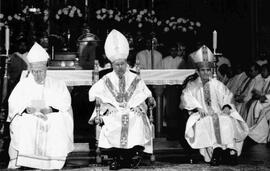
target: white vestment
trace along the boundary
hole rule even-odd
[[[7,121],[10,122],[10,132],[11,140],[9,150],[10,160],[8,168],[17,168],[22,166],[26,167],[42,169],[60,169],[64,166],[67,155],[73,150],[73,120],[70,95],[65,83],[46,77],[44,85],[37,84],[34,79],[31,73],[27,78],[22,79],[13,90],[9,98],[9,113]],[[47,120],[38,117],[38,115],[42,115],[39,111],[32,114],[24,113],[25,109],[30,106],[37,108],[51,107],[60,111],[47,114]]]
[[[242,147],[243,141],[248,133],[248,128],[246,124],[241,117],[237,112],[234,107],[231,101],[232,99],[232,93],[228,90],[226,86],[216,79],[212,79],[207,83],[203,86],[200,77],[198,79],[188,84],[187,88],[183,90],[181,107],[190,111],[190,116],[187,122],[185,133],[185,137],[192,148],[196,149],[200,149],[200,153],[203,155],[206,162],[209,162],[212,156],[213,149],[217,147],[235,149],[238,153],[240,155]],[[201,118],[199,112],[191,111],[197,108],[200,108],[205,110],[208,114],[205,118]],[[228,105],[232,108],[231,110],[231,114],[229,115],[222,113],[222,108],[224,105]]]
[[[156,50],[153,50],[153,68],[152,67],[152,61],[151,50],[146,50],[148,49],[144,50],[143,50],[137,53],[136,58],[136,60],[139,60],[140,66],[141,69],[161,69],[162,65],[162,54]]]
[[[170,56],[165,57],[162,61],[162,69],[178,69],[180,64],[183,62],[183,58],[179,56],[174,57]]]
[[[247,121],[247,123],[250,129],[249,136],[251,138],[255,141],[259,143],[266,143],[268,142],[269,134],[269,123],[268,123],[270,119],[270,76],[269,76],[263,81],[265,81],[261,91],[262,96],[263,94],[268,99],[263,102],[258,101],[260,100],[254,100],[250,106],[248,110]]]
[[[100,108],[100,113],[103,120],[104,124],[101,129],[100,133],[98,146],[102,148],[110,148],[114,147],[119,148],[129,149],[137,145],[145,147],[144,151],[148,153],[153,153],[152,138],[152,130],[148,119],[146,114],[147,108],[145,101],[147,98],[152,96],[150,91],[140,77],[133,73],[128,71],[124,74],[125,88],[120,88],[119,86],[120,80],[114,71],[109,73],[92,86],[92,87],[89,91],[89,100],[93,102],[96,98],[100,98],[102,101]],[[91,117],[89,122],[91,123],[97,115],[95,110]],[[137,107],[139,106],[140,112],[133,111]]]
[[[241,88],[237,90],[236,95],[243,96],[243,102],[240,103],[236,102],[236,108],[237,110],[245,121],[247,120],[247,108],[249,107],[248,104],[249,100],[251,99],[253,94],[252,93],[253,90],[257,88],[256,87],[262,80],[262,78],[260,74],[259,74],[254,78],[247,78],[245,83],[243,84],[242,84]]]

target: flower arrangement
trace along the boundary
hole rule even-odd
[[[122,13],[118,10],[116,9],[112,10],[114,9],[107,9],[103,8],[96,11],[96,16],[97,20],[101,20],[102,21],[106,20],[110,20],[118,22],[121,22],[123,19]]]
[[[179,17],[179,18],[173,16],[163,22],[163,32],[178,31],[185,33],[186,32],[194,32],[192,33],[196,34],[198,30],[201,26],[201,23],[198,21],[193,21],[189,19]]]
[[[136,24],[136,27],[139,28],[151,27],[156,28],[160,26],[161,26],[162,22],[161,19],[160,21],[156,15],[155,11],[151,10],[144,9],[139,11],[140,10],[135,9],[131,9],[129,10],[128,10],[124,17],[128,24]]]
[[[58,10],[55,16],[55,19],[57,20],[61,20],[65,19],[63,20],[69,19],[82,18],[83,15],[82,14],[81,10],[75,6],[68,5],[68,6]]]

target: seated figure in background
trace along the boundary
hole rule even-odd
[[[270,101],[269,103],[270,95],[270,69],[269,64],[266,64],[262,65],[262,70],[261,74],[262,78],[261,84],[257,85],[258,88],[253,90],[253,96],[251,101],[250,99],[250,106],[247,111],[247,123],[250,129],[249,136],[253,140],[258,143],[266,143],[270,141],[269,130],[270,112]]]
[[[125,36],[116,30],[112,30],[108,36],[105,43],[105,54],[112,63],[113,71],[107,74],[94,84],[89,91],[89,101],[95,101],[100,104],[100,118],[94,110],[89,122],[92,123],[101,124],[102,126],[99,137],[98,144],[99,148],[111,149],[113,160],[110,166],[111,171],[126,167],[130,168],[138,166],[142,156],[142,152],[151,153],[153,152],[153,147],[151,142],[152,138],[152,129],[149,121],[147,117],[147,106],[145,102],[148,98],[149,103],[154,105],[155,102],[150,91],[145,84],[137,74],[130,72],[126,61],[129,51],[129,45]]]
[[[183,91],[181,98],[181,107],[189,111],[190,115],[186,125],[185,136],[186,139],[192,148],[199,149],[206,162],[210,162],[210,165],[215,166],[224,162],[232,165],[237,164],[237,156],[241,155],[242,144],[248,133],[248,129],[247,125],[236,110],[232,102],[233,95],[224,84],[216,79],[212,79],[211,67],[213,67],[213,53],[205,46],[203,46],[194,54],[193,59],[197,66],[199,77],[195,80],[188,83],[186,88]]]
[[[73,150],[73,119],[71,105],[71,98],[68,90],[64,82],[58,81],[46,76],[47,67],[46,67],[49,56],[47,53],[39,44],[35,43],[30,50],[27,56],[27,58],[30,64],[30,73],[27,78],[21,79],[13,90],[8,100],[9,110],[7,121],[10,122],[10,132],[11,140],[9,150],[10,161],[8,167],[13,169],[23,167],[42,169],[60,169],[64,166],[67,155]]]

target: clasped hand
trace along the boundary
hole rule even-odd
[[[197,108],[198,113],[199,113],[201,118],[205,118],[203,117],[207,116],[207,112],[203,109],[201,108]],[[224,107],[222,111],[222,113],[229,115],[230,115],[231,111],[229,107]],[[213,111],[211,112],[209,113],[211,113],[215,112]]]
[[[148,100],[148,105],[153,108],[156,107],[156,102],[154,98],[153,97],[149,97]]]
[[[46,108],[39,109],[41,110],[39,112],[45,115],[52,112],[52,108],[50,107]],[[38,111],[37,110],[37,109],[33,107],[28,107],[27,106],[26,111],[28,114],[32,114]]]
[[[96,116],[94,120],[96,122],[94,123],[98,125],[103,123],[103,119],[100,117]]]

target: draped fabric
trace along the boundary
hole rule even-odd
[[[8,168],[16,168],[22,166],[41,169],[60,169],[64,166],[67,155],[73,150],[73,119],[71,105],[71,98],[66,85],[62,82],[46,77],[44,85],[40,85],[35,82],[31,74],[26,78],[21,80],[14,89],[9,98],[9,114],[7,120],[10,124],[10,132],[11,140],[9,150],[10,160]],[[37,116],[42,115],[39,111],[32,114],[27,114],[23,111],[30,106],[38,108],[51,107],[60,111],[58,112],[53,112],[46,115],[48,119],[43,119]]]
[[[135,74],[127,70],[121,80],[114,71],[109,73],[92,86],[92,87],[89,91],[89,100],[93,102],[96,98],[100,98],[102,101],[100,108],[100,113],[103,120],[104,124],[101,129],[99,137],[99,141],[98,146],[104,148],[110,148],[114,147],[119,148],[129,149],[137,145],[145,147],[144,151],[148,153],[153,153],[152,138],[150,123],[147,117],[147,107],[145,103],[146,99],[151,96],[151,92],[146,86],[144,82]],[[91,124],[97,115],[95,110],[89,121]]]
[[[206,162],[209,162],[212,156],[213,149],[217,147],[235,149],[240,156],[241,152],[242,146],[244,140],[248,133],[248,127],[239,114],[232,103],[232,94],[227,87],[217,80],[212,78],[207,84],[203,85],[199,77],[198,79],[188,84],[186,89],[183,90],[183,93],[181,98],[182,102],[180,106],[181,107],[190,111],[190,116],[187,122],[185,134],[186,139],[192,148],[199,149],[201,154],[203,155]],[[230,116],[221,112],[224,105],[228,105],[232,107]],[[205,110],[207,113],[207,117],[201,118],[199,112],[193,112],[195,108],[200,108]]]
[[[264,143],[268,142],[269,134],[269,129],[270,109],[270,102],[268,97],[267,99],[267,100],[263,102],[256,100],[250,101],[252,102],[248,110],[247,117],[247,123],[250,129],[249,136],[251,138],[255,141],[259,143]],[[270,92],[270,76],[269,76],[262,82],[262,87],[260,91],[261,94],[267,97],[269,96]]]
[[[236,102],[236,106],[237,110],[245,121],[247,120],[247,110],[249,107],[249,101],[252,97],[252,92],[255,88],[256,90],[256,85],[258,85],[262,80],[262,78],[260,74],[259,74],[254,78],[246,78],[245,80],[241,86],[235,94],[243,97],[243,102],[240,103]]]

